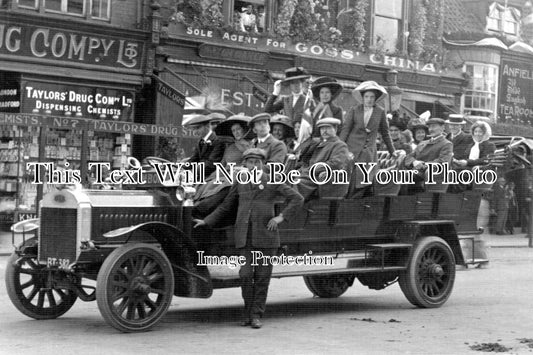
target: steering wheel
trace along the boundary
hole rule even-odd
[[[145,157],[142,161],[142,165],[144,166],[147,165],[152,166],[152,163],[160,164],[171,163],[172,165],[172,162],[166,159],[164,159],[159,157],[151,156],[147,156],[149,157]]]

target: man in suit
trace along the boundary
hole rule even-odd
[[[430,118],[427,122],[430,138],[421,142],[413,152],[407,155],[404,161],[404,165],[408,168],[413,168],[419,171],[419,180],[425,180],[428,171],[426,163],[431,162],[443,164],[444,163],[451,163],[453,152],[453,144],[444,137],[444,129],[445,121],[440,118]],[[443,176],[436,176],[435,181],[437,182],[442,182]]]
[[[499,176],[496,183],[493,187],[493,209],[497,215],[495,229],[496,229],[495,233],[499,235],[505,234],[504,229],[508,216],[510,196],[506,188],[506,180],[503,176]]]
[[[252,140],[252,146],[266,151],[266,163],[271,162],[284,163],[287,155],[287,148],[285,144],[272,136],[270,133],[270,122],[271,116],[267,113],[260,113],[260,114],[253,116],[249,124],[250,127],[257,136],[257,137]]]
[[[280,81],[276,81],[274,85],[273,92],[268,98],[265,104],[265,113],[277,113],[282,109],[284,115],[289,117],[293,123],[301,121],[304,112],[306,108],[310,103],[311,98],[308,98],[304,89],[306,81],[311,77],[303,67],[294,67],[286,70],[285,72],[286,78]],[[287,88],[290,88],[290,92],[285,93],[281,91],[289,91]],[[282,95],[281,99],[278,97]]]
[[[208,176],[215,171],[214,162],[221,162],[224,152],[224,144],[211,129],[210,123],[211,119],[209,116],[203,115],[196,115],[186,124],[191,127],[194,135],[202,137],[195,148],[192,155],[188,160],[189,163],[204,163],[205,169],[205,175]]]
[[[260,173],[260,184],[247,183],[233,185],[228,195],[222,204],[213,212],[202,220],[195,219],[195,228],[206,225],[212,227],[223,221],[226,216],[232,212],[234,205],[238,202],[238,208],[235,229],[235,246],[246,259],[239,272],[241,280],[242,296],[245,304],[244,319],[241,325],[260,329],[262,325],[260,319],[265,311],[268,288],[273,266],[269,263],[258,262],[256,266],[252,264],[252,252],[261,252],[267,256],[276,255],[280,246],[280,240],[278,230],[278,225],[289,218],[303,203],[303,199],[301,195],[286,184],[268,184],[269,177],[263,169],[266,158],[266,152],[258,148],[251,148],[244,152],[243,158],[247,169],[251,171],[256,168]],[[275,217],[274,204],[281,197],[287,198],[288,203],[280,214]]]
[[[300,175],[300,182],[297,186],[298,190],[306,200],[309,200],[318,187],[316,183],[311,180],[310,175],[310,169],[314,164],[321,163],[325,163],[333,170],[347,170],[350,159],[350,153],[346,143],[339,139],[336,133],[338,128],[341,123],[339,119],[329,117],[318,120],[316,124],[321,136],[320,141],[314,150],[311,158],[309,162],[309,167],[303,168]],[[314,175],[320,179],[326,173],[326,169],[317,165]],[[335,188],[342,189],[340,184]],[[331,185],[332,181],[327,184]]]
[[[463,115],[457,114],[450,114],[447,120],[445,121],[448,126],[450,133],[445,137],[453,143],[453,159],[458,160],[468,159],[469,153],[469,148],[473,143],[472,136],[462,131],[463,127],[466,123],[463,118]]]

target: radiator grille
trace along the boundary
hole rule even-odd
[[[48,257],[66,259],[73,261],[76,259],[77,242],[76,230],[77,224],[77,209],[44,208],[41,209],[40,224],[39,253],[39,260],[46,263]]]

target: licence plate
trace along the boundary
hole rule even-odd
[[[47,259],[47,267],[57,267],[63,269],[67,269],[70,264],[70,259],[55,258],[49,257]]]

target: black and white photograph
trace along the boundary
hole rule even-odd
[[[0,0],[0,354],[301,354],[533,354],[533,0]]]

